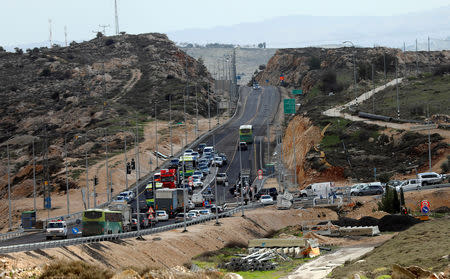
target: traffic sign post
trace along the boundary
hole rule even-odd
[[[260,168],[257,173],[258,173],[258,179],[261,180],[262,180],[263,176],[263,172]]]
[[[284,99],[284,114],[295,114],[296,109],[295,106],[295,99]]]
[[[47,209],[51,209],[51,197],[46,197],[44,200],[44,208]]]

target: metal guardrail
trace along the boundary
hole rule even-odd
[[[181,222],[160,227],[148,229],[117,234],[103,235],[60,240],[50,241],[35,243],[15,245],[0,247],[0,254],[3,254],[16,252],[31,251],[41,249],[53,248],[74,245],[87,244],[96,242],[116,240],[148,235],[166,231],[184,227],[184,223]],[[217,217],[214,214],[185,222],[187,226],[191,226],[213,220]],[[237,207],[231,210],[218,214],[220,218],[224,218],[229,217],[243,209],[242,207]],[[245,205],[244,209],[251,209],[261,207],[261,204],[254,203],[256,204]]]
[[[26,232],[22,229],[18,229],[20,230],[4,233],[5,234],[0,234],[0,241],[4,241],[9,239],[19,237],[25,234]]]

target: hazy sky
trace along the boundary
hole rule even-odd
[[[362,15],[385,16],[429,10],[449,5],[449,0],[377,0],[373,1],[359,0],[286,0],[282,1],[256,0],[229,0],[225,1],[211,0],[170,0],[166,1],[144,0],[118,0],[118,5],[120,30],[134,34],[152,32],[164,32],[193,28],[210,28],[216,26],[231,25],[243,22],[253,22],[279,16],[290,15],[341,16]],[[64,26],[67,26],[69,42],[73,40],[88,40],[94,37],[93,31],[99,31],[99,23],[112,26],[106,31],[107,35],[112,35],[114,31],[114,0],[0,0],[1,4],[0,15],[0,45],[14,45],[48,41],[49,36],[48,25],[48,19],[52,19],[53,40],[64,42]]]

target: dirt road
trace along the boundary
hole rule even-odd
[[[314,260],[309,262],[302,265],[296,270],[291,274],[282,278],[287,279],[319,279],[326,278],[327,274],[331,272],[336,266],[340,266],[346,262],[344,261],[356,259],[369,252],[374,249],[375,245],[368,247],[351,247],[341,248],[334,252],[320,257]]]

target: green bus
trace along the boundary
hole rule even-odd
[[[185,155],[180,157],[180,164],[181,168],[180,172],[180,176],[188,177],[192,175],[193,175],[194,172],[197,166],[196,159],[195,161],[194,156]],[[184,170],[183,168],[184,165]]]
[[[252,143],[253,141],[253,132],[252,125],[241,125],[239,129],[239,137],[241,142]]]
[[[163,187],[163,183],[161,182],[152,182],[147,185],[145,189],[145,193],[146,203],[148,207],[153,207],[154,209],[154,198],[155,190],[162,189]],[[155,183],[155,187],[153,187],[153,183]]]
[[[105,209],[88,209],[83,212],[82,219],[82,236],[90,236],[121,233],[123,232],[123,217],[122,212],[118,211],[112,211]]]

